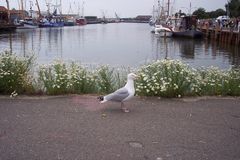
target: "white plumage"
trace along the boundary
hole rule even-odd
[[[99,97],[100,103],[104,103],[108,101],[122,102],[121,103],[121,108],[122,108],[124,112],[129,112],[129,110],[128,109],[124,107],[124,103],[123,102],[132,98],[134,95],[135,94],[134,81],[137,77],[137,75],[133,73],[129,73],[131,74],[128,74],[127,78],[127,82],[124,87],[121,88],[110,94],[103,96]]]

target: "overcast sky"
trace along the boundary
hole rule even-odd
[[[114,17],[115,12],[121,17],[135,17],[138,15],[147,15],[151,14],[153,6],[157,4],[157,0],[84,0],[84,15],[94,15],[100,17],[105,13],[106,17]],[[196,10],[197,8],[202,7],[206,9],[206,11],[211,11],[215,10],[219,8],[226,9],[224,7],[228,0],[170,0],[174,10],[174,13],[180,9],[184,11],[184,12],[188,12],[190,7],[190,1],[192,6],[192,11]],[[78,4],[82,5],[83,0],[62,0],[62,9],[63,13],[69,13],[70,3],[72,8],[71,13],[77,13]],[[56,0],[38,0],[40,5],[41,10],[46,11],[46,2],[56,3]],[[10,0],[10,8],[14,8],[19,9],[19,0]],[[26,5],[26,10],[29,9],[30,0],[26,0],[24,0]],[[5,0],[1,0],[0,5],[6,6]],[[33,6],[33,10],[37,10],[36,6]],[[165,4],[168,0],[164,0]],[[35,5],[35,0],[31,0],[33,1]]]

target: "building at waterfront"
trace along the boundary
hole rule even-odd
[[[0,24],[4,24],[8,22],[8,13],[6,8],[2,6],[0,6]]]

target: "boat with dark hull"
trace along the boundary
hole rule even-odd
[[[202,38],[203,36],[203,32],[201,32],[201,31],[197,29],[197,21],[196,16],[192,15],[188,16],[186,16],[179,18],[181,19],[175,19],[179,21],[174,23],[176,24],[175,27],[173,29],[173,37],[179,37],[196,38]]]
[[[173,33],[173,37],[181,37],[196,38],[202,38],[203,34],[201,31],[195,30],[188,30],[184,31],[174,31]]]

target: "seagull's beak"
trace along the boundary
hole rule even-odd
[[[134,74],[134,80],[138,79],[140,77],[138,75]]]

